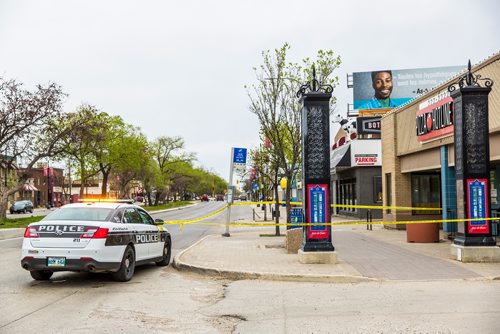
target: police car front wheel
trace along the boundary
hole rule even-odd
[[[113,278],[118,281],[125,282],[130,280],[134,274],[135,268],[135,253],[133,248],[130,245],[126,247],[121,264],[120,269],[115,273],[113,273]]]
[[[52,271],[44,270],[32,270],[34,271],[30,271],[30,273],[33,279],[38,280],[49,280],[53,274],[53,272]]]

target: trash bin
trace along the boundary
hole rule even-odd
[[[421,224],[407,224],[406,226],[407,238],[407,242],[426,243],[439,242],[439,223],[425,223]]]

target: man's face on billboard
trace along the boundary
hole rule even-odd
[[[378,72],[376,75],[372,85],[375,91],[375,97],[378,99],[384,99],[389,98],[392,91],[393,86],[392,77],[390,73],[386,72]]]

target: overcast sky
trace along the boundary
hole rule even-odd
[[[197,154],[198,164],[228,179],[230,147],[254,147],[258,145],[258,120],[248,109],[248,98],[243,85],[256,81],[252,67],[261,64],[261,51],[276,48],[288,41],[291,45],[290,60],[298,60],[315,54],[318,49],[331,49],[342,57],[343,62],[338,72],[341,84],[334,92],[338,99],[338,110],[345,113],[347,103],[352,103],[352,90],[346,87],[346,73],[388,68],[395,69],[465,65],[469,57],[474,64],[500,51],[500,1],[452,1],[296,1],[292,0],[212,1],[146,1],[102,0],[98,1],[0,0],[0,77],[18,79],[29,87],[39,83],[57,82],[68,95],[64,110],[75,111],[80,104],[89,103],[108,113],[121,116],[128,123],[139,126],[150,140],[160,136],[182,136],[186,142],[186,149]]]

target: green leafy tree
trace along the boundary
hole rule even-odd
[[[147,166],[151,160],[151,153],[149,148],[149,144],[146,137],[141,132],[131,132],[121,138],[123,145],[119,146],[124,149],[115,153],[114,162],[114,173],[118,176],[119,196],[128,196],[131,182],[135,180],[139,180],[144,171],[144,166]]]
[[[75,130],[68,134],[63,139],[64,150],[63,155],[68,156],[73,160],[76,167],[76,174],[80,176],[81,185],[80,188],[80,196],[84,195],[85,187],[90,179],[99,173],[98,154],[99,150],[104,144],[106,137],[99,129],[106,127],[106,120],[97,109],[96,107],[89,105],[83,105],[78,108],[76,112],[71,114],[69,122]],[[81,126],[76,127],[77,123]]]
[[[335,87],[338,83],[338,77],[333,77],[333,73],[341,64],[340,56],[336,56],[332,50],[325,51],[319,50],[314,61],[307,58],[302,61],[302,65],[287,61],[287,56],[290,46],[286,43],[280,48],[271,53],[269,50],[262,53],[263,63],[259,68],[255,68],[257,83],[247,87],[250,100],[250,111],[258,117],[263,135],[268,138],[271,144],[269,150],[278,167],[273,184],[275,193],[276,207],[278,207],[278,178],[285,177],[289,180],[293,180],[298,172],[301,161],[302,148],[300,128],[301,124],[301,105],[296,94],[302,84],[312,80],[312,66],[315,65],[318,80],[320,85],[329,84]],[[287,223],[290,223],[290,206],[291,182],[287,182],[287,186],[285,190],[287,214]],[[335,99],[331,99],[332,112],[335,104]]]
[[[185,147],[184,139],[180,137],[170,137],[164,136],[156,139],[151,146],[151,151],[153,158],[157,164],[164,181],[156,189],[155,201],[154,205],[157,205],[162,195],[169,198],[168,188],[172,182],[175,175],[175,164],[182,162],[191,162],[195,159],[195,155],[184,151],[184,145]]]
[[[140,181],[142,182],[143,192],[147,200],[148,205],[153,202],[151,197],[153,192],[163,182],[163,178],[160,171],[158,166],[154,160],[151,155],[147,161],[141,168],[137,176]]]

